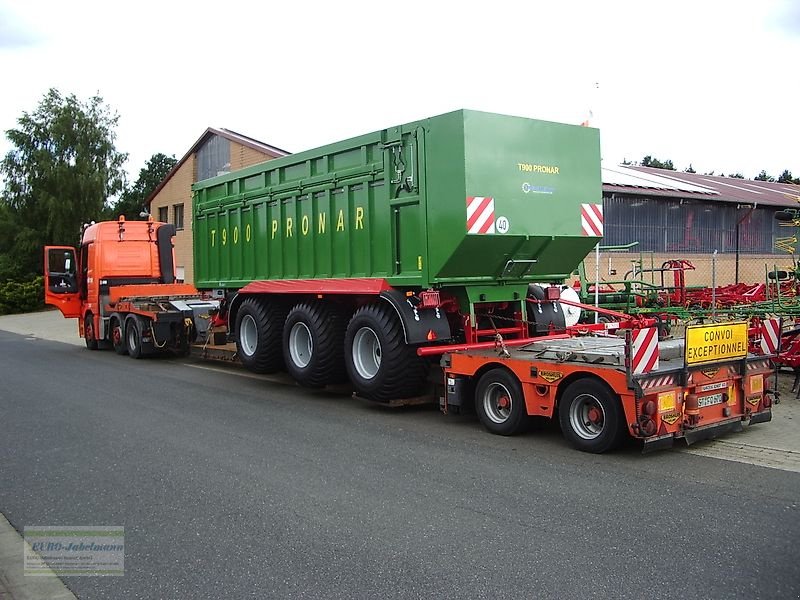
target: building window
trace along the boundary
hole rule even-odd
[[[182,230],[184,227],[184,204],[177,204],[173,206],[174,214],[174,223],[177,230]]]
[[[732,203],[716,202],[706,202],[690,199],[666,199],[638,196],[632,197],[614,196],[604,198],[605,229],[602,245],[623,245],[638,241],[635,251],[665,253],[679,257],[686,253],[710,254],[714,252],[725,253],[767,254],[775,252],[775,244],[779,235],[772,208],[744,208]]]
[[[159,207],[158,210],[158,222],[160,222],[164,223],[168,222],[168,207],[164,206],[166,207]]]
[[[217,135],[213,135],[196,151],[196,174],[198,181],[213,177],[230,171],[231,167],[231,154],[230,141]]]

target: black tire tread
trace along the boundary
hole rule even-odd
[[[344,338],[347,325],[347,314],[335,305],[318,302],[305,302],[294,306],[287,314],[283,332],[286,369],[291,376],[302,385],[309,387],[322,387],[329,384],[342,382],[346,377],[344,358]],[[288,350],[288,343],[291,326],[300,321],[305,322],[312,334],[314,347],[311,361],[305,369],[299,369],[293,365]]]
[[[515,435],[521,432],[529,422],[522,387],[517,377],[504,368],[498,367],[484,373],[480,378],[475,388],[475,411],[484,427],[493,434],[508,436]],[[501,424],[494,423],[485,413],[483,405],[483,397],[484,387],[493,382],[501,383],[508,389],[512,396],[512,413],[507,421]]]
[[[110,340],[115,352],[119,355],[126,355],[128,352],[126,342],[124,323],[123,318],[118,314],[113,314],[110,320]],[[114,344],[114,336],[113,336],[115,324],[121,328],[121,345]]]
[[[584,377],[569,384],[563,393],[559,405],[559,420],[563,435],[574,448],[586,452],[599,454],[615,449],[621,444],[627,433],[627,427],[624,417],[624,411],[621,404],[616,396],[605,383],[597,379],[589,377]],[[572,431],[569,418],[569,407],[571,399],[576,397],[581,393],[592,393],[605,406],[607,424],[610,428],[607,434],[603,434],[592,440],[586,440],[580,437]]]
[[[345,346],[345,361],[350,378],[359,395],[377,401],[385,401],[419,396],[427,382],[429,364],[427,360],[417,355],[415,347],[406,344],[402,326],[397,315],[391,307],[378,304],[369,304],[363,306],[356,311],[348,325]],[[364,325],[370,325],[381,333],[384,338],[381,348],[382,357],[380,371],[369,385],[363,385],[352,363],[352,342],[356,332]],[[387,364],[391,368],[383,368]]]
[[[99,342],[97,338],[97,332],[94,326],[94,318],[92,313],[87,313],[84,318],[84,336],[85,342],[87,349],[94,351],[99,349]],[[87,329],[87,322],[91,322],[91,327],[93,338],[90,340],[86,333]]]
[[[252,372],[263,374],[274,373],[285,369],[282,347],[283,328],[288,310],[281,302],[270,302],[264,299],[253,297],[244,299],[239,308],[236,319],[236,337],[237,353],[243,365]],[[255,356],[250,357],[242,352],[239,337],[239,327],[243,314],[249,314],[254,317],[258,331],[258,338]]]
[[[129,356],[134,359],[141,359],[144,355],[142,338],[143,324],[141,318],[136,315],[132,315],[126,320],[125,333],[125,345]],[[128,338],[129,330],[131,327],[135,329],[138,340],[138,344],[132,348],[128,345]]]

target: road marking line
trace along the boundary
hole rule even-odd
[[[286,377],[266,375],[235,371],[227,369],[187,363],[183,363],[183,366],[231,375],[263,381],[267,381],[275,383],[288,384],[292,384],[295,383],[284,378]]]
[[[740,443],[720,440],[701,442],[688,448],[678,450],[681,452],[764,467],[800,473],[800,452],[780,449],[763,447]]]

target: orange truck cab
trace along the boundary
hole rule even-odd
[[[45,246],[45,302],[60,309],[65,318],[78,318],[79,333],[90,349],[97,349],[100,342],[109,341],[120,354],[129,353],[136,358],[151,351],[168,347],[188,350],[188,344],[203,325],[197,317],[215,307],[216,303],[203,301],[194,286],[176,282],[173,243],[175,225],[149,221],[127,221],[122,217],[117,221],[102,222],[86,226],[79,247]]]

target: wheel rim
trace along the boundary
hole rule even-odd
[[[603,407],[596,397],[586,394],[582,394],[575,399],[571,404],[569,414],[571,427],[576,434],[583,439],[591,440],[596,438],[603,433],[605,418],[605,412]]]
[[[363,327],[358,331],[354,337],[352,349],[352,356],[355,369],[359,376],[365,379],[372,379],[378,373],[381,363],[381,345],[376,333],[371,328]]]
[[[239,339],[242,350],[247,356],[253,356],[256,352],[258,341],[258,329],[254,318],[250,314],[243,316],[240,326],[239,335]]]
[[[115,322],[112,327],[112,342],[115,347],[121,346],[122,341],[122,332],[121,327],[119,323]]]
[[[85,337],[88,342],[94,341],[94,330],[92,321],[89,317],[85,322]]]
[[[293,325],[290,331],[289,340],[289,351],[292,362],[299,368],[305,368],[310,363],[313,351],[313,339],[310,331],[305,323],[299,322]]]
[[[483,396],[483,406],[486,416],[493,422],[497,424],[501,424],[508,420],[511,415],[513,404],[513,398],[508,388],[500,383],[492,382],[486,389]]]

